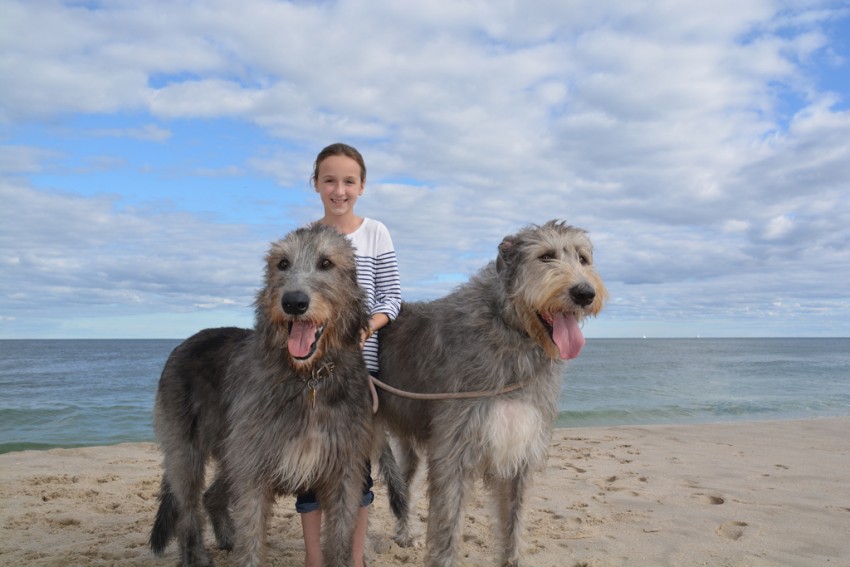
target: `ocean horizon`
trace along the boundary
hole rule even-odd
[[[850,416],[850,337],[822,338],[590,338],[580,356],[567,364],[556,427],[674,424],[686,424]],[[158,378],[168,355],[181,339],[4,339],[0,341],[0,452],[153,441],[152,410]]]

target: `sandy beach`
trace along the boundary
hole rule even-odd
[[[526,564],[539,567],[640,565],[771,566],[850,565],[850,418],[704,425],[556,429],[546,470],[538,475],[529,500],[526,536]],[[0,454],[0,565],[33,566],[174,566],[179,560],[174,543],[163,558],[154,558],[145,544],[155,511],[161,459],[155,444],[127,444],[112,446]],[[371,511],[369,553],[371,567],[423,564],[423,549],[401,549],[390,540],[394,526],[380,482]],[[496,565],[497,547],[491,534],[489,497],[480,485],[467,511],[463,550],[465,566]],[[303,563],[303,546],[292,497],[278,500],[269,534],[269,565],[297,566]],[[226,552],[213,553],[217,565],[232,565]],[[428,515],[424,498],[419,498],[419,521]]]

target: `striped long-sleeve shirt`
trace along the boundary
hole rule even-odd
[[[356,266],[358,282],[366,294],[367,306],[370,316],[382,312],[392,321],[397,317],[401,304],[401,286],[395,250],[388,230],[381,222],[365,217],[363,222],[359,228],[348,236],[356,251]],[[368,370],[373,373],[378,372],[378,346],[377,335],[373,335],[366,343],[363,354]]]

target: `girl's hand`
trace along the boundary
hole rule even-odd
[[[375,330],[371,322],[369,323],[369,329],[365,329],[361,331],[360,347],[362,351],[365,347],[365,342],[374,334]]]
[[[389,317],[383,313],[378,313],[373,315],[369,322],[369,329],[361,331],[361,351],[365,346],[365,344],[368,339],[381,328],[390,322]]]

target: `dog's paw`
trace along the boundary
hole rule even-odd
[[[230,552],[233,551],[235,537],[235,531],[232,526],[232,522],[214,522],[214,530],[216,545],[218,549]]]
[[[421,538],[417,538],[414,534],[410,533],[410,530],[406,528],[398,528],[392,540],[399,546],[403,548],[409,548],[420,549],[424,547],[424,543],[422,542]]]
[[[230,552],[233,551],[234,545],[234,533],[230,530],[215,530],[215,535],[216,545],[218,549]]]
[[[185,566],[198,567],[214,567],[214,563],[212,559],[202,547],[187,547],[182,550],[182,559],[181,564]]]

